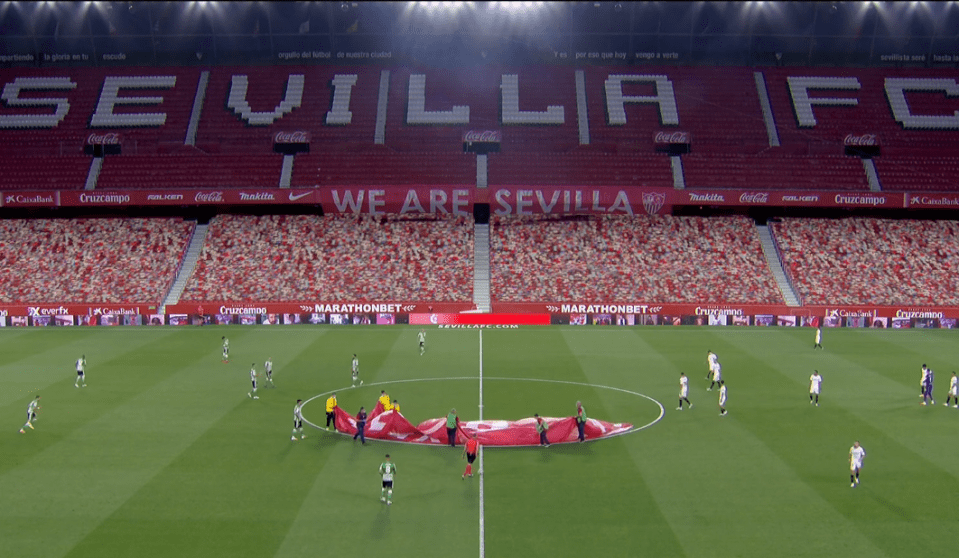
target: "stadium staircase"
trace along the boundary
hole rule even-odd
[[[772,273],[783,296],[786,305],[792,307],[797,307],[802,305],[800,300],[797,294],[784,270],[779,249],[771,232],[767,225],[757,225],[757,231],[761,241],[761,245],[767,262]]]
[[[173,285],[164,300],[164,307],[178,303],[188,280],[192,274],[205,241],[208,230],[208,224],[197,224],[194,230],[194,232],[178,270]]]
[[[85,183],[84,190],[94,190],[96,186],[101,171],[103,166],[103,157],[94,157],[91,162]]]
[[[863,158],[862,161],[870,190],[874,192],[881,192],[882,190],[881,184],[875,164],[873,160],[868,158]]]
[[[478,312],[489,313],[491,308],[490,293],[490,257],[489,224],[476,224],[474,230],[474,281],[473,298]]]

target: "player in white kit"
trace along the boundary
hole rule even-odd
[[[419,348],[421,357],[425,353],[425,330],[421,329],[418,335]]]
[[[718,359],[717,355],[710,350],[707,350],[707,361],[708,369],[706,377],[707,380],[711,380],[713,375],[714,368],[716,363],[718,363]]]
[[[727,399],[727,389],[724,382],[720,380],[719,400],[720,416],[726,416],[727,412],[725,406]]]
[[[690,409],[692,408],[692,404],[688,398],[688,379],[684,373],[681,373],[680,380],[679,405],[676,410],[683,410],[683,401],[685,401]]]
[[[363,380],[359,380],[359,362],[356,354],[353,355],[351,369],[352,367],[352,386],[356,387],[358,381],[361,386],[363,384]]]
[[[953,370],[948,393],[947,398],[945,405],[948,406],[950,399],[954,402],[953,408],[959,408],[959,378],[957,378],[957,373]]]
[[[865,449],[861,447],[857,440],[851,448],[849,453],[850,469],[851,487],[855,487],[860,483],[859,479],[860,471],[863,465],[863,460],[866,455]]]
[[[29,403],[27,411],[27,421],[19,431],[21,433],[25,433],[24,428],[29,427],[30,429],[34,429],[32,421],[36,420],[38,412],[40,408],[39,402],[40,396],[38,395]]]
[[[815,406],[819,406],[819,397],[821,389],[822,377],[816,369],[810,377],[810,385],[809,389],[810,393],[810,404],[815,404]]]

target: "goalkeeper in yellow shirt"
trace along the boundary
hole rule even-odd
[[[326,424],[326,428],[329,432],[331,423],[333,424],[334,431],[336,430],[335,421],[335,410],[337,406],[336,392],[333,392],[326,402],[326,416],[327,420]]]
[[[383,412],[389,411],[393,409],[390,397],[385,391],[386,390],[381,390],[381,394],[378,400],[380,404],[381,404],[383,408]]]

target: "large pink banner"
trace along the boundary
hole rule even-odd
[[[367,438],[400,442],[434,445],[447,445],[446,417],[429,419],[415,426],[400,413],[392,410],[383,412],[378,403],[373,412],[369,414],[364,434]],[[456,430],[456,444],[462,446],[469,437],[476,436],[479,443],[485,446],[530,446],[539,444],[539,436],[534,418],[530,417],[516,421],[492,420],[460,422]],[[543,417],[548,426],[547,437],[549,443],[571,443],[579,440],[575,417]],[[584,428],[584,439],[589,440],[599,439],[629,432],[634,426],[628,423],[612,423],[590,418]],[[351,436],[357,433],[356,419],[338,407],[335,410],[335,422],[337,431]]]

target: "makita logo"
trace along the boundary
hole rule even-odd
[[[107,133],[103,134],[91,133],[86,140],[87,145],[120,145],[120,134],[115,132],[111,133]]]
[[[653,139],[654,143],[661,144],[686,144],[690,143],[690,134],[684,131],[664,132],[661,131],[654,134]]]
[[[689,201],[700,202],[725,202],[724,196],[720,194],[715,193],[703,194],[689,193]]]
[[[239,192],[239,196],[241,201],[274,201],[275,197],[273,193],[263,192],[251,193]]]
[[[470,130],[463,134],[462,141],[466,143],[475,142],[500,143],[502,140],[502,131],[489,130],[481,131]]]
[[[310,132],[304,131],[295,131],[293,132],[277,132],[274,137],[274,143],[281,144],[299,144],[310,143]]]
[[[743,193],[738,200],[742,203],[750,203],[763,204],[768,203],[769,197],[769,192],[756,192],[754,193]]]
[[[205,202],[210,203],[223,202],[223,192],[219,191],[214,191],[212,192],[200,192],[195,195],[195,202]]]
[[[879,140],[877,135],[873,134],[865,134],[861,135],[847,134],[844,138],[844,145],[849,146],[874,146],[879,145]]]

